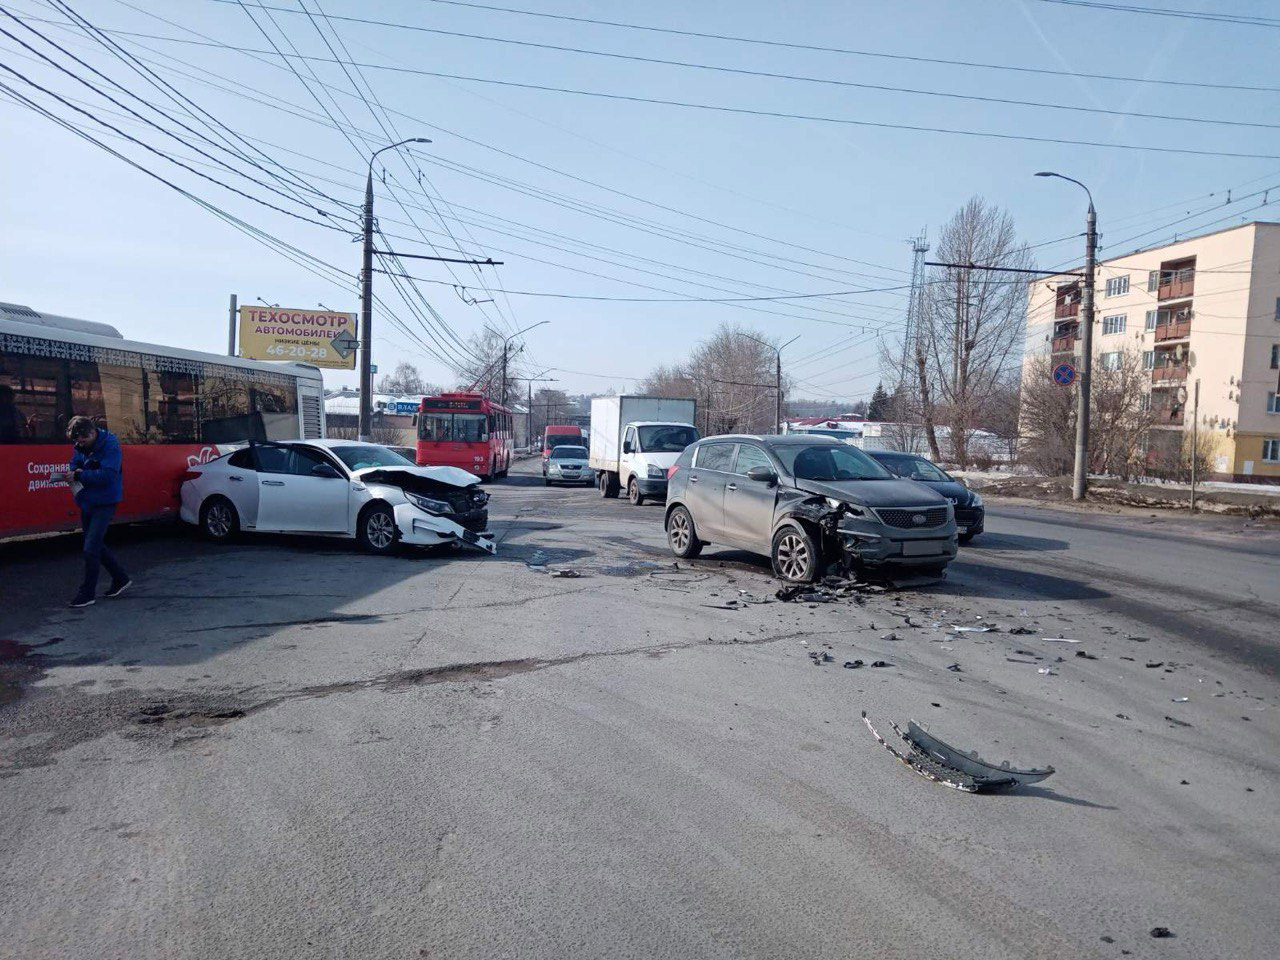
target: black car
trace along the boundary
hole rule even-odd
[[[918,455],[892,451],[870,450],[865,452],[896,476],[922,483],[937,491],[954,504],[958,538],[961,543],[967,543],[984,531],[985,511],[981,496],[928,460]]]

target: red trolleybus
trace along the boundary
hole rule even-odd
[[[458,467],[473,473],[486,480],[506,476],[511,465],[513,448],[511,411],[480,394],[458,392],[423,398],[419,407],[418,425],[417,463],[421,465]]]
[[[212,460],[247,440],[322,438],[324,433],[321,373],[317,368],[304,364],[259,362],[128,341],[106,324],[44,314],[23,306],[0,302],[0,539],[77,529],[80,517],[67,485],[50,481],[50,475],[67,471],[72,448],[64,433],[71,416],[89,415],[117,435],[123,449],[124,499],[114,516],[118,523],[177,516],[180,484],[187,467]]]

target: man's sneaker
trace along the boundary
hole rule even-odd
[[[68,606],[72,608],[80,608],[92,605],[96,602],[94,596],[81,593],[79,593],[69,602]]]
[[[130,587],[132,583],[132,579],[126,579],[125,581],[118,583],[113,582],[110,587],[106,592],[104,596],[108,598],[118,597]]]

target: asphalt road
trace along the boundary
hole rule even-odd
[[[20,958],[747,958],[1273,958],[1280,931],[1273,898],[1280,872],[1278,656],[1280,533],[1239,520],[1154,518],[998,506],[942,585],[870,595],[864,604],[729,603],[770,597],[775,587],[762,560],[721,550],[675,568],[661,538],[661,507],[600,500],[593,490],[549,490],[526,474],[492,488],[500,552],[368,558],[346,544],[271,536],[215,550],[172,529],[117,533],[138,584],[127,596],[77,612],[59,606],[76,582],[76,544],[62,540],[0,551],[0,883],[0,956]],[[1044,784],[1005,795],[965,795],[918,777],[880,748],[860,722],[865,709],[880,728],[915,717],[944,739],[1016,765],[1054,765]],[[806,653],[827,645],[836,662],[816,669]],[[852,658],[892,666],[844,670]],[[995,632],[956,632],[953,625],[999,627]]]

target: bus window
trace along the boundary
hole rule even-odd
[[[194,443],[199,439],[196,427],[196,416],[197,378],[192,374],[157,371],[146,371],[148,433],[156,443]]]
[[[439,442],[452,440],[452,415],[447,413],[424,413],[419,418],[419,439],[429,442]]]
[[[13,411],[9,414],[10,424],[4,433],[0,433],[0,443],[67,443],[66,437],[58,429],[60,419],[65,425],[65,396],[59,385],[65,386],[65,375],[60,360],[16,354],[0,354],[0,384],[9,387],[13,392],[11,400]]]
[[[454,414],[454,440],[458,442],[471,443],[485,442],[488,438],[486,414],[462,414]]]
[[[98,364],[98,374],[104,412],[109,429],[116,434],[121,443],[147,443],[147,435],[143,397],[143,370],[136,366],[119,366],[108,364]]]
[[[298,430],[296,386],[291,388],[261,381],[254,381],[249,384],[250,406],[252,411],[260,415],[267,440],[283,440],[295,438]]]

